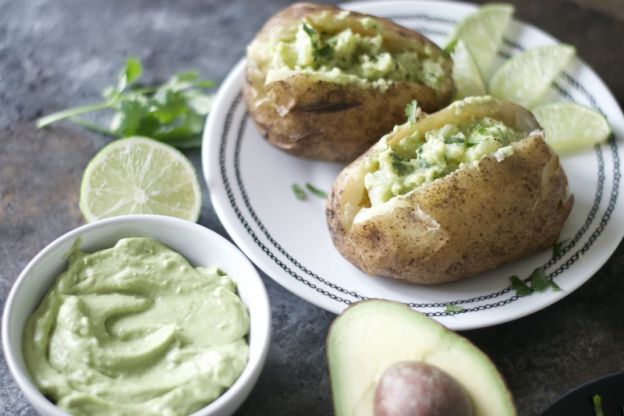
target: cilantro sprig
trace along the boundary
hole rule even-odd
[[[308,36],[310,40],[312,47],[312,53],[314,61],[317,63],[323,59],[327,60],[332,58],[333,54],[333,49],[330,45],[323,42],[320,33],[318,32],[308,24],[304,22],[302,23],[302,27],[304,31]]]
[[[553,246],[553,250],[552,257],[556,259],[557,258],[558,258],[564,253],[564,249],[566,245],[570,242],[570,239],[565,239],[563,240],[558,242]]]
[[[161,85],[144,87],[137,83],[143,72],[141,62],[136,57],[129,57],[123,70],[118,77],[116,84],[106,88],[103,92],[104,101],[73,108],[42,117],[36,122],[39,128],[64,120],[69,120],[92,131],[115,137],[146,136],[180,148],[199,147],[205,117],[212,108],[213,95],[206,93],[203,89],[215,87],[213,82],[201,79],[196,71],[180,72]],[[115,112],[108,127],[86,121],[78,116],[101,110],[111,110]]]
[[[310,183],[305,183],[305,189],[309,192],[318,197],[323,199],[327,198],[327,192],[319,189]],[[307,195],[303,188],[297,183],[293,183],[291,186],[291,190],[292,190],[295,197],[300,200],[307,200]]]
[[[541,293],[550,288],[554,291],[561,291],[561,288],[551,279],[547,277],[542,267],[537,267],[531,274],[528,279],[522,280],[515,275],[510,278],[512,288],[516,293],[517,296],[521,297],[530,295],[536,292]]]
[[[308,191],[320,198],[327,198],[327,193],[317,188],[313,185],[310,183],[306,183],[305,186]]]
[[[306,199],[306,195],[303,189],[296,183],[292,184],[291,188],[296,198],[300,200],[304,200]]]
[[[445,312],[450,315],[452,315],[463,312],[465,310],[463,306],[454,304],[446,304],[445,307]]]
[[[602,406],[602,399],[600,395],[596,394],[592,397],[592,401],[594,409],[595,416],[604,416],[604,412]]]

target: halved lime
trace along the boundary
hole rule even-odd
[[[478,68],[463,41],[458,41],[451,55],[453,62],[453,69],[452,74],[457,90],[456,97],[458,99],[470,96],[480,96],[486,94],[486,90]]]
[[[151,139],[139,137],[132,137],[115,141],[103,148],[89,163],[83,175],[80,196],[80,208],[86,220],[90,222],[103,218],[127,214],[157,214],[171,216],[193,221],[198,219],[201,206],[201,192],[194,168],[182,153],[170,146]]]
[[[495,73],[490,81],[490,94],[498,98],[507,99],[528,108],[537,104],[555,79],[561,72],[575,54],[575,50],[572,46],[560,44],[562,45],[551,45],[527,50],[515,56],[509,60]]]
[[[559,154],[567,153],[587,149],[598,143],[604,143],[611,134],[611,129],[605,117],[601,114],[591,109],[573,103],[553,103],[538,107],[533,112],[537,120],[544,130],[547,143]]]
[[[463,41],[478,68],[483,79],[488,79],[492,71],[492,64],[501,45],[505,31],[513,14],[514,10],[513,6],[505,4],[490,4],[479,8],[477,12],[468,16],[459,23],[456,27],[451,38],[453,42],[459,40]]]

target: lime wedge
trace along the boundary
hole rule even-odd
[[[133,137],[115,141],[103,148],[89,163],[83,175],[80,196],[80,209],[86,220],[90,222],[103,218],[127,214],[157,214],[171,216],[193,221],[198,219],[201,206],[201,192],[194,168],[181,152],[170,146],[148,138]]]
[[[470,96],[480,96],[486,94],[486,90],[479,71],[470,53],[462,41],[458,41],[451,55],[453,62],[453,69],[452,74],[457,90],[456,98],[459,99]]]
[[[567,153],[587,149],[598,143],[604,143],[611,134],[611,128],[603,115],[591,109],[573,103],[553,103],[538,107],[533,112],[537,120],[544,130],[547,143],[559,154]]]
[[[490,94],[498,98],[507,99],[528,108],[537,104],[555,79],[575,54],[575,49],[568,45],[550,45],[525,51],[508,60],[493,76],[490,82]]]
[[[479,8],[477,12],[468,16],[457,25],[451,39],[455,41],[459,40],[463,41],[471,56],[473,57],[482,77],[487,80],[491,74],[493,62],[500,47],[502,42],[504,33],[514,12],[513,6],[505,4],[490,4]]]

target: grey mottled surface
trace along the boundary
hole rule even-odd
[[[87,161],[108,140],[71,126],[59,126],[44,132],[35,129],[33,121],[39,115],[98,99],[100,90],[113,79],[127,55],[136,54],[145,64],[147,81],[160,80],[181,69],[198,68],[204,76],[221,81],[235,62],[244,54],[244,47],[265,19],[287,1],[252,1],[56,0],[0,0],[0,308],[4,303],[10,287],[24,265],[48,242],[83,222],[77,207],[79,181]],[[524,319],[491,328],[468,332],[466,336],[489,354],[505,376],[514,395],[521,415],[535,415],[569,388],[607,373],[624,370],[624,302],[620,301],[624,290],[624,250],[621,245],[609,262],[589,282],[563,301]],[[331,401],[324,357],[324,338],[333,316],[295,297],[264,276],[272,304],[274,334],[267,364],[255,389],[240,411],[240,415],[330,415]],[[518,16],[577,46],[580,55],[603,77],[621,103],[624,98],[623,55],[615,53],[611,45],[624,38],[624,23],[613,17],[560,0],[542,1],[516,1]],[[0,415],[34,415],[10,375],[0,354]],[[200,223],[226,236],[205,192]],[[186,153],[199,169],[199,151]]]

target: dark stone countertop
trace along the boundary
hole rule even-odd
[[[37,252],[56,237],[83,223],[78,207],[78,187],[86,162],[109,140],[69,125],[57,126],[47,131],[36,130],[33,120],[44,114],[98,99],[100,90],[113,80],[127,55],[135,54],[145,63],[147,81],[161,80],[182,69],[197,68],[206,77],[221,81],[235,62],[244,54],[245,46],[265,19],[289,2],[282,0],[245,1],[189,0],[174,2],[163,0],[0,0],[0,308],[19,272]],[[560,302],[523,319],[489,328],[463,333],[490,356],[507,380],[521,415],[537,415],[559,396],[577,385],[606,374],[624,370],[624,303],[621,299],[624,289],[624,249],[622,245],[591,280]],[[266,366],[255,389],[237,414],[246,415],[330,415],[331,401],[324,355],[324,338],[333,315],[297,298],[263,275],[272,304],[273,339]],[[601,75],[621,103],[624,98],[624,56],[614,46],[624,38],[624,23],[606,10],[617,1],[606,0],[604,7],[583,8],[584,1],[516,1],[517,17],[536,25],[578,48],[579,55]],[[34,411],[14,383],[0,353],[0,415],[33,415]],[[200,223],[226,236],[206,193]],[[199,170],[199,150],[186,153]]]

